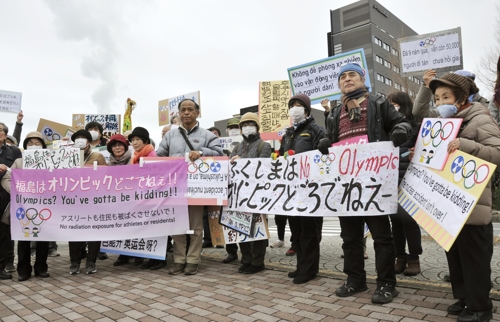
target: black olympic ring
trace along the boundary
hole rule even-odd
[[[197,172],[195,171],[199,171],[202,173],[207,173],[210,168],[210,166],[205,162],[203,161],[198,165],[194,162],[189,163],[188,166],[188,172],[191,174]]]
[[[53,141],[56,140],[60,140],[61,136],[57,133],[53,133],[52,135],[52,139]],[[57,135],[57,139],[56,137]]]
[[[467,189],[471,189],[476,184],[480,184],[484,182],[488,176],[490,171],[489,167],[487,164],[483,164],[476,169],[476,162],[473,160],[469,160],[469,161],[465,163],[462,167],[462,171],[458,171],[453,175],[455,176],[459,173],[460,173],[462,178],[458,181],[454,180],[455,183],[458,183],[464,180],[464,187]],[[479,181],[479,172],[482,167],[485,167],[487,171],[483,178]],[[466,180],[473,176],[473,184],[471,185],[467,185]],[[474,164],[473,165],[473,169],[469,170],[467,170],[467,165],[470,163]]]

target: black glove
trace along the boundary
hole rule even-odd
[[[328,154],[329,152],[328,150],[332,143],[328,138],[324,138],[320,140],[318,146],[318,150],[323,154]]]
[[[397,147],[405,143],[408,139],[406,131],[403,129],[397,128],[393,130],[391,135],[394,146]]]

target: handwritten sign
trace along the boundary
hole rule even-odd
[[[364,144],[369,143],[367,135],[361,135],[363,136],[358,136],[348,139],[337,142],[332,144],[331,146],[344,146],[353,145]]]
[[[269,239],[270,235],[268,229],[267,220],[265,214],[253,214],[254,229],[253,234],[249,236],[237,231],[224,226],[222,226],[223,233],[224,239],[225,244],[229,244],[249,242],[260,240]]]
[[[290,126],[290,120],[288,112],[288,102],[290,98],[290,82],[287,80],[282,80],[278,81],[264,81],[259,83],[259,111],[260,133],[275,133],[282,132],[286,127]]]
[[[266,159],[238,159],[230,165],[230,178],[228,202],[229,209],[245,212],[260,213],[269,213],[294,216],[369,216],[394,214],[397,210],[397,188],[399,161],[399,149],[394,147],[390,141],[342,147],[330,147],[328,155],[323,155],[317,150],[298,154],[285,159],[281,157],[276,160]]]
[[[251,213],[227,210],[224,210],[219,218],[219,223],[224,226],[228,228],[232,229],[240,233],[248,236],[252,236],[253,230],[253,214]]]
[[[438,170],[442,170],[448,158],[448,153],[447,148],[449,143],[457,137],[463,119],[459,118],[454,119],[432,118],[425,118],[422,123],[415,147],[415,155],[411,161],[420,165]]]
[[[419,35],[398,39],[400,48],[401,72],[401,76],[421,75],[424,70],[433,69],[439,72],[463,69],[462,41],[461,36],[461,27],[457,28],[423,35]]]
[[[102,241],[100,250],[107,253],[127,255],[128,256],[149,258],[159,260],[165,260],[168,237],[149,238],[139,238],[119,240]]]
[[[100,124],[103,128],[103,137],[108,139],[115,134],[120,133],[121,127],[121,114],[73,114],[72,119],[72,127],[76,129],[84,129],[86,125],[91,122],[96,122]]]
[[[44,138],[45,143],[48,145],[52,144],[53,141],[60,140],[64,138],[70,139],[72,135],[76,132],[71,126],[55,122],[41,118],[37,127],[37,131],[41,133]]]
[[[19,113],[21,109],[22,97],[22,93],[18,92],[14,92],[10,91],[0,90],[0,112]]]
[[[243,141],[243,138],[240,134],[239,136],[223,137],[219,138],[222,149],[225,150],[229,151],[230,154],[234,148],[241,142]]]
[[[56,150],[45,149],[29,150],[23,151],[23,169],[69,169],[83,166],[83,152],[79,148],[67,147],[62,147]]]
[[[227,157],[202,157],[193,162],[189,161],[187,165],[187,194],[189,205],[220,205],[227,205],[228,189],[228,175],[229,161]],[[184,158],[172,157],[168,158],[162,157],[149,157],[143,159],[144,163],[164,162],[170,160],[185,160]]]
[[[496,165],[487,162],[458,150],[450,155],[443,170],[439,171],[411,163],[401,183],[398,199],[399,203],[446,251],[450,249],[472,211],[494,172]]]
[[[13,169],[11,185],[11,231],[13,240],[67,241],[85,241],[119,239],[126,239],[132,236],[145,238],[166,235],[183,234],[189,227],[187,204],[185,194],[187,187],[186,164],[183,160],[173,161],[143,165],[126,165],[118,167],[100,167],[95,170],[90,168],[45,170]]]
[[[365,76],[365,85],[371,88],[368,70],[363,48],[340,54],[306,64],[288,68],[288,73],[293,95],[302,93],[308,96],[311,100],[311,104],[316,104],[327,98],[334,100],[340,98],[341,92],[338,83],[339,72],[342,66],[351,63],[357,63],[366,71]]]
[[[159,126],[162,126],[170,124],[170,118],[178,113],[178,105],[182,100],[186,99],[190,99],[194,101],[200,106],[200,91],[195,91],[197,92],[193,92],[176,96],[174,97],[159,101],[158,106],[158,112]]]

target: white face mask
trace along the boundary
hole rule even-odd
[[[255,126],[245,126],[243,127],[242,128],[242,134],[247,137],[252,134],[258,133],[257,132],[257,127]]]
[[[26,150],[32,150],[43,149],[43,146],[35,145],[30,145],[32,146],[27,146]]]
[[[294,106],[290,108],[289,113],[292,120],[294,124],[299,122],[305,119],[304,107],[300,106]]]
[[[240,130],[238,129],[229,129],[228,132],[228,134],[230,137],[235,136],[239,136],[240,134]]]
[[[89,133],[90,133],[92,137],[92,141],[95,141],[99,139],[99,132],[95,131],[91,130],[93,131],[89,131]]]
[[[87,145],[87,139],[83,138],[77,138],[75,141],[74,147],[82,149],[85,149]]]

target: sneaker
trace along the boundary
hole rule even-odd
[[[238,273],[244,273],[245,270],[251,266],[251,264],[249,263],[243,263],[240,267],[239,266]]]
[[[464,310],[466,306],[466,302],[465,299],[459,299],[457,302],[451,305],[447,308],[447,312],[452,315],[458,315]]]
[[[399,293],[395,288],[395,287],[389,284],[378,284],[376,289],[372,296],[371,301],[372,303],[377,304],[383,304],[392,302],[393,298],[397,296]]]
[[[197,274],[198,270],[198,264],[193,264],[188,263],[185,267],[184,272],[185,275],[193,275]]]
[[[97,270],[95,262],[87,262],[86,265],[86,274],[93,274],[97,272]]]
[[[360,284],[345,282],[342,286],[335,291],[335,294],[340,297],[345,297],[352,296],[353,294],[365,291],[368,289],[366,283],[362,284]]]
[[[275,241],[271,246],[270,244],[270,248],[280,248],[284,246],[285,244],[285,242],[281,240],[279,240]]]
[[[70,268],[70,275],[75,275],[80,273],[80,264],[78,263],[71,263]]]
[[[49,251],[48,256],[51,257],[57,257],[61,255],[57,252],[57,249],[49,249]]]
[[[174,264],[169,270],[169,274],[172,275],[177,275],[183,273],[186,266],[186,264],[184,263],[174,263]]]
[[[15,272],[16,270],[16,268],[13,263],[6,263],[5,266],[5,271],[8,272]]]
[[[294,249],[290,248],[291,249],[287,250],[285,255],[288,256],[292,256],[296,255],[296,251]]]

